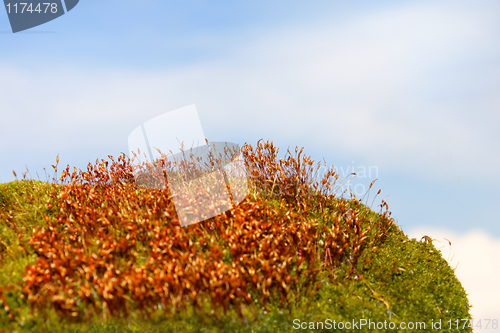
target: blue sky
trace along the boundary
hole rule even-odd
[[[272,139],[283,149],[300,145],[314,158],[343,168],[376,166],[378,171],[376,187],[381,189],[400,225],[410,228],[425,225],[437,225],[466,231],[479,227],[500,237],[500,217],[495,211],[500,199],[500,177],[494,171],[500,167],[497,144],[500,115],[500,5],[492,0],[476,3],[451,1],[435,2],[383,1],[379,2],[305,1],[107,1],[86,0],[61,18],[22,33],[10,34],[6,13],[0,11],[0,89],[2,123],[0,181],[13,180],[12,169],[20,173],[28,167],[32,175],[51,165],[59,153],[62,163],[84,167],[89,161],[126,151],[128,133],[140,123],[162,113],[195,103],[208,139],[255,143],[259,138]],[[354,181],[366,185],[374,179],[367,178]]]
[[[493,244],[485,254],[492,256],[499,252],[500,216],[497,211],[500,200],[500,156],[498,146],[500,139],[500,9],[499,1],[289,1],[81,0],[76,9],[53,21],[22,33],[12,34],[5,11],[0,10],[0,183],[14,180],[12,169],[19,175],[28,168],[32,176],[44,178],[43,167],[50,169],[59,154],[61,163],[84,168],[89,161],[126,152],[128,134],[140,124],[163,113],[195,103],[208,140],[255,144],[261,138],[273,140],[283,150],[298,145],[316,160],[325,160],[343,170],[376,167],[377,173],[351,183],[366,186],[377,177],[374,193],[380,188],[399,224],[407,232],[443,230],[439,235],[454,234],[464,249],[478,243]],[[484,300],[494,294],[500,299],[499,288],[476,293],[475,302],[491,309]],[[472,275],[463,279],[472,283],[485,284]]]

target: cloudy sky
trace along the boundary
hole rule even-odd
[[[32,177],[45,179],[44,167],[50,170],[58,154],[62,165],[68,164],[82,168],[95,159],[128,151],[127,140],[129,133],[141,123],[160,114],[195,103],[208,140],[255,144],[260,138],[273,140],[281,149],[300,146],[317,161],[324,160],[342,173],[356,171],[359,177],[352,182],[353,190],[360,196],[372,180],[377,179],[376,190],[380,188],[400,226],[414,237],[424,234],[451,239],[456,262],[463,255],[457,273],[468,290],[475,292],[475,316],[500,314],[488,301],[488,294],[474,288],[484,283],[477,268],[466,268],[479,263],[462,251],[471,248],[484,258],[482,270],[494,278],[499,275],[489,265],[500,265],[500,216],[497,211],[500,201],[500,156],[498,147],[500,116],[500,3],[496,1],[392,1],[276,0],[228,1],[176,0],[82,0],[74,10],[50,23],[12,35],[5,10],[0,10],[0,183],[14,180],[13,170],[20,174],[28,168]]]

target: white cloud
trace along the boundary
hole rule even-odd
[[[456,268],[455,273],[457,277],[468,294],[469,301],[472,305],[471,314],[475,320],[482,319],[496,319],[500,320],[500,286],[497,281],[500,274],[500,239],[493,237],[484,231],[478,230],[464,234],[445,229],[429,228],[412,229],[407,235],[411,238],[421,239],[424,234],[434,239],[433,244],[441,251],[443,258],[447,260],[451,268]],[[484,332],[496,332],[496,330],[484,330]],[[450,247],[448,240],[452,242]]]
[[[485,180],[500,183],[500,176],[477,173],[478,161],[492,169],[500,168],[500,156],[493,153],[500,136],[492,124],[499,119],[500,86],[498,77],[486,75],[500,67],[500,63],[494,59],[490,66],[474,65],[489,54],[500,54],[497,32],[500,20],[491,8],[445,4],[424,3],[367,13],[337,22],[281,28],[253,40],[243,42],[227,52],[227,58],[182,68],[145,71],[134,69],[106,70],[90,68],[48,68],[30,72],[0,62],[1,81],[2,122],[9,125],[0,132],[0,152],[15,149],[21,151],[31,146],[41,150],[51,147],[64,149],[102,145],[121,146],[134,126],[166,111],[196,103],[205,129],[217,133],[232,132],[286,140],[297,139],[320,150],[347,152],[383,169],[401,171],[437,180],[459,176],[466,182]],[[473,80],[481,82],[480,92],[468,93],[474,87]],[[459,77],[462,70],[467,79]]]

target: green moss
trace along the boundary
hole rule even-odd
[[[301,289],[292,296],[295,301],[287,307],[281,308],[275,305],[256,314],[255,320],[237,317],[236,311],[230,311],[224,316],[217,318],[211,315],[210,308],[203,314],[195,314],[192,310],[167,318],[156,316],[147,320],[142,319],[140,314],[132,314],[131,319],[115,319],[105,322],[98,318],[82,323],[72,323],[60,320],[51,309],[44,316],[32,317],[26,303],[18,298],[14,292],[5,293],[9,304],[18,304],[20,322],[10,325],[5,315],[0,313],[0,326],[4,331],[49,332],[285,332],[295,331],[293,319],[310,324],[327,320],[347,322],[366,320],[377,322],[391,321],[398,325],[403,322],[426,322],[426,328],[421,332],[432,332],[431,323],[442,320],[442,332],[457,332],[446,327],[448,320],[470,319],[470,308],[465,291],[452,270],[440,253],[430,242],[410,239],[397,227],[392,225],[384,240],[371,242],[369,248],[365,249],[356,267],[356,274],[349,275],[350,265],[344,262],[337,267],[323,271],[318,278],[319,290]],[[21,250],[21,246],[34,226],[45,224],[44,215],[52,215],[55,210],[47,208],[51,193],[59,188],[45,182],[21,181],[0,185],[0,287],[20,281],[26,266],[33,262],[35,258],[29,249]],[[333,198],[331,204],[322,211],[314,209],[309,213],[312,218],[318,218],[320,227],[331,223],[325,216],[333,214],[341,202]],[[349,208],[359,207],[369,223],[374,225],[380,222],[381,216],[362,204],[348,201]],[[343,328],[344,332],[373,331],[369,329],[350,330]],[[226,250],[224,260],[231,261],[231,257]],[[463,332],[472,332],[469,327]],[[316,329],[315,331],[336,331]]]

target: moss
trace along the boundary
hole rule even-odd
[[[465,291],[453,271],[433,244],[424,239],[420,241],[410,239],[396,226],[392,224],[383,240],[370,242],[356,265],[354,274],[350,273],[350,265],[347,261],[334,268],[323,270],[316,281],[317,289],[306,288],[296,291],[293,296],[294,302],[286,307],[280,307],[276,304],[260,310],[253,319],[238,317],[233,309],[221,317],[212,317],[209,306],[206,314],[197,314],[190,310],[168,318],[157,316],[147,320],[142,319],[141,314],[135,313],[128,319],[113,319],[105,322],[98,318],[78,323],[60,320],[52,310],[48,310],[45,317],[33,317],[26,303],[19,299],[14,291],[4,292],[7,301],[11,304],[16,304],[20,320],[15,324],[9,324],[5,313],[0,313],[0,326],[5,332],[13,330],[35,332],[202,332],[294,332],[294,320],[309,323],[323,322],[328,319],[337,322],[349,322],[365,319],[374,322],[392,321],[397,325],[403,322],[426,322],[426,331],[431,332],[431,322],[471,318],[469,312],[470,308]],[[0,284],[4,289],[9,283],[14,284],[22,280],[24,269],[36,258],[25,243],[33,227],[46,224],[45,215],[53,216],[54,210],[50,206],[50,193],[58,192],[58,187],[44,182],[22,181],[0,185],[0,270]],[[326,216],[334,213],[342,203],[340,199],[332,199],[329,206],[321,210],[317,207],[309,212],[311,218],[318,218],[320,227],[331,222]],[[360,208],[360,213],[373,225],[381,222],[381,216],[358,202],[346,201],[349,208]],[[230,262],[232,258],[229,251],[224,251],[224,260]],[[353,330],[342,329],[346,332],[355,331],[373,331],[368,329]],[[443,326],[443,332],[456,332]],[[335,331],[324,328],[315,331]],[[280,208],[278,200],[273,206]],[[463,332],[472,332],[469,327]]]

